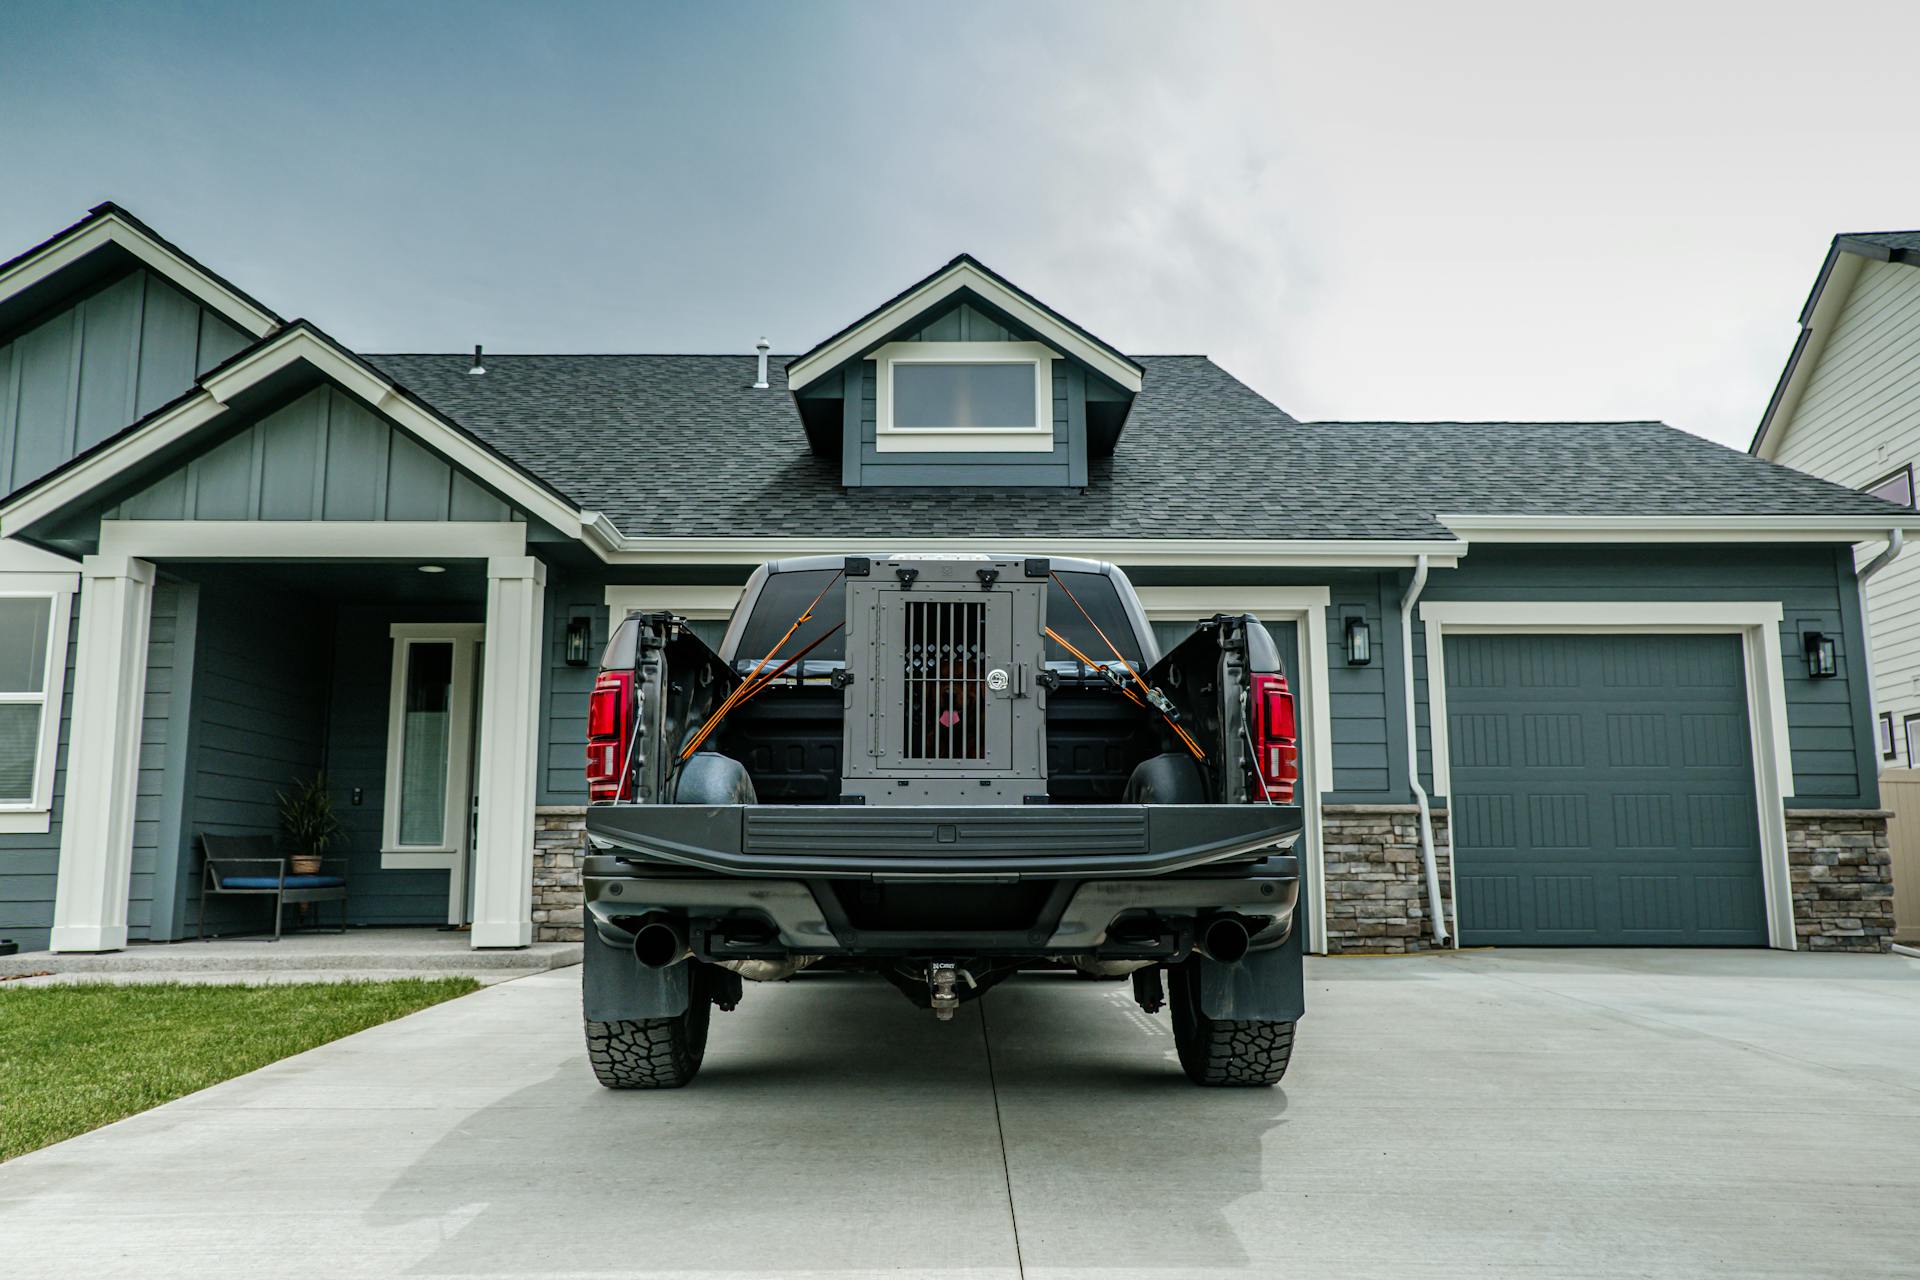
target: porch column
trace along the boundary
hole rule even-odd
[[[538,558],[519,556],[490,558],[482,680],[480,741],[477,777],[478,817],[474,870],[472,948],[527,946],[532,940],[531,901],[540,688],[542,683],[545,566]]]
[[[154,567],[150,562],[119,555],[90,555],[83,560],[77,654],[74,678],[51,949],[58,952],[114,951],[126,945],[134,817]]]

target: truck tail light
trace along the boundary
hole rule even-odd
[[[604,671],[598,677],[590,695],[587,726],[586,775],[590,803],[615,802],[625,798],[626,785],[625,770],[630,739],[634,726],[634,681],[632,671]]]
[[[1298,739],[1295,703],[1285,676],[1278,674],[1255,674],[1252,678],[1252,710],[1250,728],[1259,783],[1264,785],[1264,798],[1284,804],[1293,802],[1299,776],[1298,759]]]

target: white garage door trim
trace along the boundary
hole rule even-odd
[[[615,623],[624,619],[627,613],[635,611],[669,611],[694,621],[725,620],[730,616],[744,588],[739,585],[610,585],[605,588],[605,602]]]
[[[1321,809],[1323,792],[1332,789],[1332,762],[1326,615],[1331,591],[1326,587],[1212,586],[1204,587],[1136,587],[1149,622],[1205,618],[1217,613],[1249,612],[1266,621],[1298,623],[1303,672],[1291,673],[1309,732],[1299,792],[1309,853],[1304,860],[1310,906],[1308,949],[1319,954],[1327,950],[1324,860],[1321,851]]]
[[[1425,631],[1434,790],[1452,800],[1443,638],[1449,634],[1660,634],[1664,633],[1735,634],[1742,638],[1769,940],[1774,949],[1796,950],[1783,802],[1794,793],[1780,636],[1783,608],[1778,601],[1691,603],[1606,601],[1536,603],[1436,601],[1417,606]],[[1457,874],[1450,846],[1449,871]]]

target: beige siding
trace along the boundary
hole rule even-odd
[[[1882,774],[1882,802],[1893,814],[1889,821],[1889,848],[1893,863],[1894,904],[1896,921],[1896,940],[1908,943],[1920,942],[1920,771],[1902,768],[1890,768]]]
[[[1920,267],[1871,261],[1864,266],[1819,353],[1804,393],[1773,454],[1775,461],[1851,487],[1865,487],[1905,464],[1920,464]],[[1873,642],[1873,690],[1876,710],[1893,714],[1897,737],[1905,716],[1920,716],[1920,548],[1911,549],[1868,584],[1867,599]],[[1876,545],[1860,549],[1861,562],[1883,549]],[[1920,764],[1906,759],[1903,747],[1897,764]]]

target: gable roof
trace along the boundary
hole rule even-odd
[[[1130,392],[1139,392],[1143,366],[994,272],[969,254],[962,254],[807,351],[786,361],[787,388],[795,392],[912,325],[914,320],[955,295],[969,295],[1010,318]]]
[[[469,355],[413,355],[368,357],[512,460],[541,474],[631,538],[934,540],[980,534],[1041,539],[1455,540],[1440,514],[1615,518],[1779,517],[1774,523],[1841,517],[1843,523],[1881,529],[1915,518],[1911,512],[1656,423],[1300,423],[1203,356],[1141,356],[1145,377],[1128,436],[1113,457],[1092,462],[1086,491],[844,488],[837,461],[808,453],[796,409],[774,367],[771,390],[756,391],[754,356],[488,356],[485,377],[468,375]]]
[[[1848,232],[1834,237],[1798,316],[1799,332],[1750,443],[1748,452],[1768,458],[1778,443],[1776,428],[1790,419],[1816,363],[1865,262],[1874,261],[1920,266],[1920,231]]]
[[[521,509],[577,539],[587,524],[577,505],[545,479],[514,464],[485,442],[305,320],[294,320],[206,372],[185,393],[0,501],[0,538],[26,536],[35,525],[81,506],[120,486],[147,465],[176,459],[251,393],[273,385],[302,365],[361,401]]]
[[[54,277],[84,263],[112,255],[147,267],[257,339],[283,326],[281,317],[165,239],[127,211],[109,202],[93,207],[84,218],[0,265],[0,309],[19,298],[36,296],[40,290],[57,287]]]

